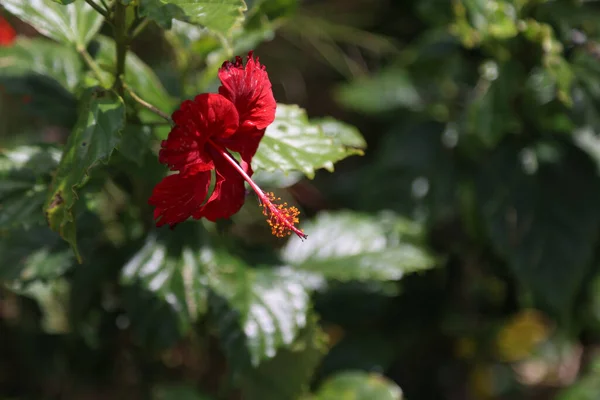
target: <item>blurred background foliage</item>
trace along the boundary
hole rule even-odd
[[[600,231],[600,3],[592,0],[248,0],[244,22],[230,30],[230,39],[181,21],[151,23],[133,42],[127,71],[144,98],[170,113],[180,99],[217,88],[216,73],[223,60],[254,48],[269,71],[277,102],[303,106],[312,124],[350,150],[367,148],[364,155],[337,162],[334,173],[314,169],[333,166],[323,161],[284,173],[263,154],[256,179],[302,209],[307,241],[272,239],[251,199],[231,221],[217,225],[188,222],[173,230],[154,231],[146,196],[164,172],[151,149],[169,132],[152,115],[139,112],[143,126],[127,125],[136,135],[126,135],[107,166],[94,169],[86,186],[80,190],[77,210],[78,246],[85,261],[81,266],[61,238],[45,227],[41,209],[64,143],[75,121],[78,91],[68,69],[43,58],[80,64],[77,54],[51,42],[30,44],[36,57],[8,67],[0,54],[0,145],[0,260],[0,398],[7,399],[328,399],[512,399],[600,399],[600,257],[598,235]],[[89,51],[107,70],[113,64],[111,42],[100,38],[89,43]],[[284,108],[290,128],[310,123],[299,109]],[[35,37],[37,32],[14,15],[4,14],[21,35]],[[110,37],[112,29],[105,25],[100,32]]]

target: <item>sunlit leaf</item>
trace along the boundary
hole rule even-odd
[[[466,1],[465,3],[469,19],[473,26],[484,38],[488,36],[498,39],[508,39],[518,35],[517,20],[517,12],[514,6],[507,1],[499,0],[481,1],[483,0]]]
[[[243,373],[240,386],[245,398],[267,400],[296,400],[307,392],[314,373],[326,350],[326,336],[319,326],[314,316],[310,316],[307,325],[299,334],[296,340],[288,347],[281,349],[274,358],[262,362],[256,369],[250,368]]]
[[[42,328],[46,333],[53,334],[60,334],[69,332],[70,328],[68,316],[69,288],[69,284],[66,279],[62,278],[45,282],[41,281],[34,282],[23,286],[17,284],[12,286],[10,289],[22,295],[36,300],[42,312],[41,324]]]
[[[0,281],[8,282],[19,281],[24,282],[36,280],[45,280],[56,279],[74,264],[74,258],[72,253],[58,235],[44,226],[27,229],[14,229],[0,233],[0,256],[2,260],[2,268],[0,268]]]
[[[151,339],[162,346],[170,344],[188,331],[195,320],[206,310],[206,282],[203,264],[200,254],[201,234],[197,224],[189,223],[179,226],[176,233],[162,231],[158,234],[151,234],[146,240],[142,248],[134,254],[122,269],[120,281],[124,285],[130,287],[135,286],[127,297],[127,306],[134,329],[140,337]],[[164,326],[164,321],[153,324],[158,310],[162,313],[170,313],[177,322],[177,326]]]
[[[362,154],[362,150],[348,147],[337,138],[333,138],[332,129],[326,134],[319,124],[309,122],[305,111],[297,106],[278,104],[275,121],[268,127],[252,163],[254,170],[263,169],[269,171],[300,171],[310,178],[314,178],[315,170],[322,168],[332,171],[335,163],[351,155]],[[356,143],[355,133],[344,133],[338,131],[335,135],[340,137],[352,135]],[[339,124],[335,130],[342,128]],[[349,128],[343,125],[343,129]]]
[[[31,25],[44,35],[63,43],[71,44],[78,48],[84,49],[101,27],[104,17],[97,12],[84,1],[78,1],[68,5],[62,5],[50,0],[3,0],[2,5],[10,12]]]
[[[297,171],[291,171],[286,173],[281,171],[271,171],[259,170],[251,177],[260,187],[265,188],[282,188],[289,187],[295,184],[304,178],[304,176],[301,172]]]
[[[140,13],[151,18],[164,27],[170,28],[172,19],[176,19],[200,25],[212,31],[226,36],[230,33],[231,29],[243,21],[243,13],[246,9],[245,3],[241,0],[140,0]]]
[[[334,119],[330,117],[312,120],[311,122],[319,126],[324,134],[332,138],[336,144],[342,145],[348,147],[358,149],[364,149],[367,147],[367,143],[357,128],[346,123]]]
[[[205,249],[203,256],[208,272],[208,284],[215,295],[221,299],[219,311],[215,313],[218,319],[219,328],[225,342],[235,342],[240,339],[240,327],[243,334],[241,338],[253,365],[258,365],[262,360],[274,357],[280,347],[291,345],[299,332],[306,324],[306,316],[309,304],[309,296],[304,286],[302,277],[274,269],[260,268],[252,269],[240,260],[226,253]]]
[[[44,222],[43,211],[43,205],[47,195],[48,185],[51,179],[50,174],[56,166],[60,158],[60,151],[50,147],[45,148],[32,146],[22,146],[8,150],[0,151],[0,227],[5,229],[15,226],[29,226],[33,224],[40,224]]]
[[[81,79],[82,65],[80,58],[74,49],[65,46],[54,42],[42,39],[31,39],[20,37],[11,47],[0,47],[0,77],[7,77],[11,79],[18,77],[23,77],[34,74],[43,76],[57,81],[66,91],[73,92]]]
[[[403,396],[402,391],[398,385],[386,378],[378,374],[354,371],[349,371],[340,373],[325,381],[318,390],[314,398],[316,400],[370,400],[374,399],[381,400],[402,400]]]
[[[435,265],[436,260],[424,247],[413,241],[411,231],[417,229],[410,224],[393,216],[383,216],[378,218],[351,212],[320,213],[315,220],[305,223],[302,227],[309,239],[303,242],[298,240],[290,240],[282,251],[282,259],[297,269],[312,272],[332,279],[344,281],[355,280],[397,280],[402,278],[405,274],[430,269]]]

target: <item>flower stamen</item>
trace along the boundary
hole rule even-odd
[[[276,204],[277,201],[281,201],[281,199],[276,197],[273,193],[263,191],[250,177],[232,156],[225,150],[213,142],[209,139],[208,141],[242,176],[249,185],[256,193],[263,208],[263,215],[268,217],[267,222],[271,228],[273,236],[282,238],[288,236],[293,232],[302,239],[306,239],[307,235],[300,229],[294,225],[300,222],[298,216],[301,212],[295,207],[291,207],[285,202],[281,204]]]
[[[268,201],[261,200],[261,204],[263,207],[263,215],[269,217],[267,221],[271,229],[274,236],[281,238],[291,235],[292,232],[296,233],[301,239],[305,239],[307,237],[302,230],[295,227],[295,224],[299,223],[298,215],[301,213],[296,207],[289,207],[287,203],[278,204],[274,203],[282,199],[277,197],[271,192],[267,193],[263,193],[267,200]]]

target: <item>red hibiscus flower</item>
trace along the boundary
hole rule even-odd
[[[252,174],[251,161],[267,128],[275,118],[276,104],[266,70],[250,51],[246,64],[238,56],[235,63],[225,62],[218,72],[222,85],[217,93],[198,94],[193,100],[184,101],[172,116],[175,125],[161,145],[159,161],[178,173],[166,177],[155,187],[148,203],[155,207],[154,214],[157,226],[168,224],[172,227],[190,217],[197,219],[204,217],[213,222],[221,218],[229,218],[241,208],[245,199],[245,181],[257,193],[274,235],[283,237],[293,232],[302,238],[306,237],[301,230],[294,226],[298,221],[299,210],[286,204],[275,204],[276,199],[273,194],[263,192],[251,178]],[[240,156],[239,163],[229,152],[237,152]],[[214,171],[214,190],[209,193]]]
[[[0,47],[6,46],[10,46],[15,40],[16,36],[16,32],[8,22],[0,15]]]

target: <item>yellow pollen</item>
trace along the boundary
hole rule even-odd
[[[281,201],[281,198],[275,196],[272,192],[264,193],[268,201],[263,201],[263,215],[268,217],[267,221],[271,229],[274,236],[281,238],[288,236],[293,232],[303,237],[303,231],[295,227],[295,224],[299,223],[299,217],[300,211],[294,206],[289,207],[287,203],[277,204],[275,202]]]

